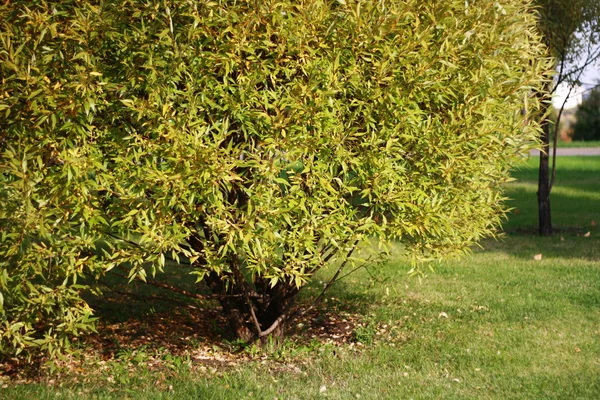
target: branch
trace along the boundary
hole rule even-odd
[[[88,272],[84,271],[82,272],[90,278],[99,281],[98,282],[109,290],[115,293],[135,298],[147,300],[158,300],[171,303],[174,303],[194,309],[198,309],[191,304],[185,303],[177,300],[173,298],[168,298],[160,296],[149,296],[137,293],[119,290],[110,285],[105,282],[101,282],[93,275]],[[113,274],[117,276],[122,277],[122,276],[113,272]]]
[[[270,334],[283,322],[295,316],[300,316],[304,315],[311,310],[320,302],[324,295],[333,284],[338,280],[339,275],[345,266],[349,258],[356,248],[358,244],[359,240],[357,238],[354,243],[348,252],[344,261],[340,266],[330,281],[326,285],[321,293],[309,307],[301,312],[299,310],[301,309],[297,308],[294,312],[286,312],[281,315],[272,323],[270,327],[263,331],[258,334],[258,338],[264,337]],[[354,272],[356,269],[350,272],[350,273]],[[344,275],[347,276],[348,274]]]
[[[197,307],[175,299],[174,298],[158,296],[149,296],[137,293],[130,292],[126,291],[122,291],[111,287],[108,285],[106,285],[109,290],[118,294],[135,298],[145,300],[157,300],[165,302],[172,304],[173,303],[182,306],[194,309],[197,309]]]
[[[303,315],[307,312],[314,308],[322,299],[324,295],[329,289],[336,281],[341,272],[347,263],[349,258],[356,248],[360,239],[356,239],[354,243],[346,255],[345,260],[341,264],[334,275],[331,279],[325,286],[320,294],[306,310],[301,314]]]
[[[128,244],[137,248],[143,249],[143,248],[140,244],[135,242],[128,239],[123,238],[109,232],[102,232],[104,231],[100,232],[117,240],[118,240],[122,241]],[[166,253],[162,253],[165,258],[166,259],[173,262],[177,263],[179,265],[189,267],[193,267],[193,265],[189,263],[183,263],[179,261],[167,256]],[[158,255],[161,253],[150,253],[154,255]]]
[[[565,66],[566,59],[566,55],[563,51],[561,54],[560,60],[561,59],[560,65],[560,69],[557,76],[557,81],[550,93],[550,95],[553,95],[557,89],[560,84],[567,78],[563,74],[563,73]]]
[[[255,307],[254,303],[250,300],[246,281],[237,264],[235,260],[235,256],[232,256],[230,260],[230,267],[234,274],[235,280],[239,287],[242,291],[242,295],[247,306],[248,306],[254,327],[257,335],[261,336],[261,329],[260,324],[256,316],[254,308]]]
[[[139,243],[137,243],[128,239],[125,239],[109,232],[107,232],[101,231],[101,233],[111,237],[113,238],[124,242],[138,248],[142,248]]]
[[[581,94],[589,92],[595,90],[595,89],[600,87],[600,83],[594,85],[593,86],[588,88],[582,92],[581,93]],[[592,84],[588,84],[586,85],[590,85]]]
[[[566,104],[574,88],[574,85],[570,85],[569,91],[562,104],[555,124],[554,131],[553,143],[552,156],[552,171],[548,189],[549,193],[550,193],[552,189],[555,182],[556,170],[556,156],[558,135],[560,123],[561,118]],[[588,51],[588,55],[584,64],[579,70],[576,81],[579,81],[586,67],[596,60],[600,55],[600,45],[596,50],[596,55],[594,52]]]
[[[288,313],[284,313],[277,318],[271,325],[268,329],[265,330],[260,332],[258,336],[259,338],[267,336],[271,333],[284,321],[290,316],[291,316],[291,313],[287,312]]]
[[[578,78],[580,77],[582,72],[590,65],[597,61],[600,57],[600,46],[593,51],[589,50],[585,61],[583,65],[578,66],[574,69],[563,75],[562,74],[562,69],[558,76],[557,82],[553,89],[552,88],[551,94],[555,92],[558,86],[564,82],[570,77],[575,74],[579,74]],[[565,61],[564,59],[565,55],[561,55],[561,62],[564,63]]]
[[[376,279],[374,277],[368,269],[367,267],[368,263],[368,262],[371,258],[370,256],[364,263],[353,269],[347,273],[340,277],[335,280],[338,281],[345,279],[348,276],[352,274],[358,270],[362,268],[366,268],[364,269],[368,272],[372,279]]]
[[[180,288],[153,280],[144,280],[136,276],[135,280],[142,283],[178,293],[184,296],[201,300],[218,300],[224,298],[231,298],[242,297],[242,294],[203,294],[193,293]],[[108,272],[125,280],[130,280],[127,276],[119,274],[114,271],[108,271]],[[253,297],[261,297],[256,294],[252,293],[247,294]],[[127,271],[122,268],[118,268],[125,272]]]

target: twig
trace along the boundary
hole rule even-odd
[[[128,239],[123,238],[109,232],[102,232],[102,233],[115,239],[118,240],[122,241],[132,246],[139,248],[143,248],[140,244]],[[163,254],[167,260],[175,262],[179,265],[188,267],[192,267],[193,265],[189,263],[183,263],[170,257],[168,257],[164,252]],[[151,253],[155,255],[161,254],[159,253]]]
[[[562,104],[555,124],[554,131],[552,154],[552,171],[550,181],[548,187],[548,192],[551,192],[555,181],[556,171],[556,156],[558,135],[559,133],[558,129],[560,125],[560,121],[566,104],[574,88],[573,84],[569,87],[569,91]],[[600,51],[598,54],[594,54],[594,52],[588,52],[588,55],[584,64],[579,70],[576,81],[580,79],[586,67],[592,63],[600,55]],[[574,73],[575,71],[571,72]]]
[[[122,291],[111,287],[107,284],[108,289],[118,294],[140,299],[147,300],[157,300],[165,302],[177,304],[181,306],[188,307],[194,309],[198,308],[193,305],[176,300],[176,299],[159,296],[149,296],[141,294],[126,291]]]
[[[109,290],[115,293],[132,297],[136,297],[141,299],[156,300],[160,300],[165,302],[174,303],[194,309],[198,308],[188,303],[182,302],[172,298],[167,298],[160,296],[148,296],[136,293],[124,291],[119,290],[108,284],[106,282],[98,281],[94,275],[91,274],[85,271],[83,271],[84,274],[93,279],[97,280],[100,284],[105,287]],[[113,274],[117,276],[122,277],[122,276],[113,272]]]
[[[208,300],[213,299],[218,300],[224,298],[229,298],[242,297],[242,294],[203,294],[193,293],[177,287],[152,280],[147,280],[145,281],[138,277],[136,277],[135,280],[142,283],[157,287],[175,292],[187,297],[203,300]],[[119,274],[113,271],[108,271],[113,275],[117,276],[125,280],[129,280],[129,278],[124,275]],[[256,293],[250,293],[247,295],[254,297],[259,297]]]
[[[338,281],[342,280],[353,273],[362,268],[365,268],[371,277],[371,278],[375,279],[374,278],[370,271],[368,270],[367,265],[367,260],[368,262],[371,258],[370,256],[364,263],[357,267],[353,269],[347,273],[340,277],[335,280]]]
[[[359,242],[359,239],[356,239],[354,243],[346,255],[345,260],[341,264],[334,275],[330,280],[325,286],[322,291],[313,302],[301,315],[303,315],[314,308],[322,299],[325,294],[329,289],[336,281],[341,272],[347,263],[349,258],[356,248]]]

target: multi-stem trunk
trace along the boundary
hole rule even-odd
[[[271,342],[279,343],[284,338],[286,325],[299,290],[293,285],[279,283],[272,288],[266,283],[256,282],[253,289],[245,279],[240,281],[238,277],[236,282],[226,285],[222,276],[213,273],[204,278],[213,293],[218,296],[225,315],[234,334],[247,343],[258,343],[259,345]]]
[[[279,342],[284,338],[286,324],[290,318],[292,308],[299,290],[295,285],[289,282],[280,281],[272,287],[268,280],[258,278],[253,281],[244,274],[243,264],[238,257],[232,255],[229,259],[229,271],[225,273],[212,272],[204,277],[204,281],[221,304],[224,313],[234,334],[239,338],[248,343],[258,342],[262,344],[272,341]],[[191,235],[187,240],[196,251],[201,252],[204,246],[198,235]],[[205,237],[211,237],[209,229],[201,219],[200,223]],[[201,259],[196,263],[204,263]]]

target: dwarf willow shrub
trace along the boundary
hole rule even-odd
[[[36,348],[52,352],[68,346],[68,338],[93,327],[92,311],[80,295],[104,274],[117,271],[131,279],[160,281],[164,268],[184,268],[167,260],[191,265],[191,273],[219,299],[235,333],[246,341],[281,335],[286,322],[294,313],[293,299],[315,272],[330,262],[348,269],[359,260],[352,251],[369,238],[401,242],[416,261],[460,254],[480,238],[493,234],[504,214],[501,183],[507,180],[510,163],[526,152],[538,135],[538,125],[525,119],[523,109],[535,110],[547,67],[529,1],[400,0],[208,1],[176,0],[14,1],[0,5],[0,144],[0,278],[1,352],[10,353]]]

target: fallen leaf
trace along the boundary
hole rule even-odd
[[[561,236],[560,239],[560,241],[565,241],[564,237]]]
[[[575,347],[575,352],[579,353],[580,351],[581,353],[581,349],[577,347]]]
[[[437,317],[440,318],[448,318],[448,314],[444,312],[440,312],[439,316]]]
[[[538,261],[542,260],[542,254],[540,253],[533,256],[534,260]]]
[[[588,231],[587,233],[582,236],[586,237],[590,237],[591,236],[591,232]]]
[[[325,385],[321,385],[319,389],[320,394],[321,393],[324,393],[327,389]]]
[[[594,220],[591,221],[591,226],[595,226],[593,227],[597,226],[597,222]]]

